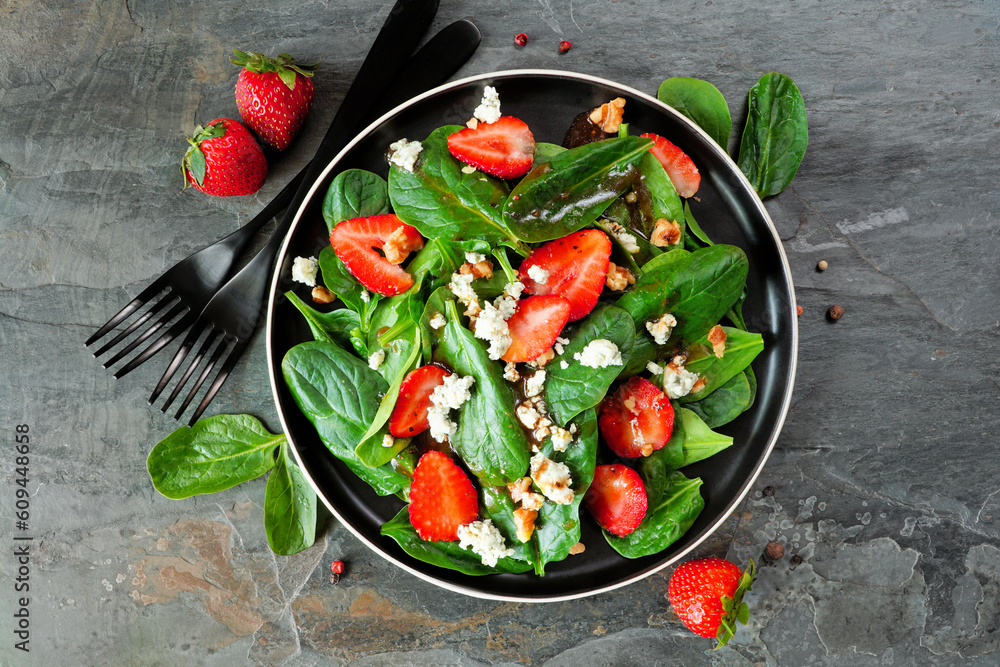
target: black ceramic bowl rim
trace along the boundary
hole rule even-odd
[[[708,539],[727,519],[748,494],[776,443],[789,408],[795,376],[798,338],[794,293],[788,261],[776,229],[765,208],[749,182],[729,156],[699,127],[674,109],[641,91],[601,78],[568,71],[533,69],[519,69],[490,72],[447,83],[401,104],[370,124],[333,159],[310,189],[296,215],[275,262],[268,304],[266,338],[270,383],[279,418],[297,462],[319,497],[332,514],[360,540],[376,553],[414,576],[448,590],[483,599],[523,602],[551,602],[581,598],[613,590],[643,579],[676,563]],[[651,563],[622,578],[613,578],[565,591],[548,591],[540,593],[508,593],[500,586],[477,587],[476,582],[484,578],[459,575],[449,570],[427,566],[429,571],[419,569],[424,565],[399,550],[400,555],[387,553],[392,547],[376,543],[354,526],[351,519],[330,501],[301,454],[282,404],[283,379],[280,373],[281,358],[275,359],[276,352],[284,355],[285,349],[275,351],[274,344],[276,302],[289,287],[289,246],[305,217],[305,212],[316,197],[323,198],[331,175],[345,156],[360,142],[383,123],[424,100],[474,84],[490,84],[524,77],[547,78],[572,81],[610,89],[657,107],[675,122],[686,126],[703,150],[709,150],[729,169],[725,175],[750,203],[753,209],[745,214],[764,222],[763,237],[772,243],[780,265],[769,269],[780,279],[774,294],[768,294],[772,308],[782,313],[781,330],[783,355],[778,357],[784,366],[771,371],[771,375],[779,374],[785,382],[778,395],[769,395],[771,419],[767,420],[765,442],[750,472],[739,484],[739,490],[693,538],[687,534],[677,541],[684,546],[664,557],[673,547],[646,559],[653,559]],[[528,572],[522,575],[487,575],[491,577],[533,577],[543,580]]]

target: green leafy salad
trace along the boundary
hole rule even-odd
[[[623,100],[613,100],[576,118],[563,146],[535,141],[526,120],[500,115],[495,91],[488,87],[468,126],[444,126],[417,142],[402,138],[388,147],[388,177],[358,169],[344,170],[333,179],[321,209],[332,238],[317,258],[295,259],[295,278],[314,286],[312,306],[292,290],[286,294],[308,323],[313,339],[290,348],[282,362],[282,374],[291,394],[329,452],[380,495],[397,495],[402,509],[381,527],[410,557],[469,574],[544,572],[546,565],[582,552],[581,521],[597,521],[609,545],[627,559],[661,552],[686,532],[704,507],[699,480],[684,469],[734,444],[717,430],[751,407],[757,387],[751,362],[765,348],[761,334],[748,332],[740,309],[746,295],[747,257],[739,247],[712,243],[695,221],[689,202],[699,187],[697,166],[666,138],[629,129]]]

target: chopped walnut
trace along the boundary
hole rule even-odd
[[[550,348],[533,360],[535,364],[539,367],[543,367],[550,361],[554,358],[555,354],[554,350]]]
[[[605,284],[611,291],[623,291],[629,284],[635,284],[635,278],[631,272],[626,268],[619,266],[610,261]]]
[[[393,264],[400,264],[406,259],[411,251],[418,250],[423,247],[422,239],[410,240],[403,227],[399,226],[388,238],[382,248],[386,260]]]
[[[607,133],[617,133],[622,120],[624,107],[626,102],[624,98],[619,97],[594,109],[590,115],[590,120],[594,123],[600,126],[603,131]]]
[[[720,325],[716,325],[711,329],[710,329],[707,336],[708,340],[712,345],[714,353],[717,358],[722,358],[724,354],[727,335]]]
[[[578,555],[585,552],[585,546],[582,542],[578,542],[569,548],[569,555]]]
[[[487,279],[492,278],[493,274],[493,264],[487,260],[482,260],[474,264],[466,261],[459,269],[459,273],[465,275],[471,274],[474,279],[486,278]]]
[[[513,515],[516,531],[516,539],[524,544],[530,540],[535,528],[534,523],[538,513],[537,510],[522,508],[514,510]]]
[[[314,302],[326,304],[331,303],[336,299],[335,295],[330,290],[323,286],[317,286],[312,289],[311,296]]]
[[[698,379],[692,387],[690,393],[696,393],[702,390],[707,384],[707,379],[703,376]]]
[[[522,508],[535,510],[539,509],[544,501],[543,495],[530,491],[532,482],[531,478],[526,476],[507,486],[513,501],[520,504]]]
[[[656,221],[656,224],[649,241],[654,245],[660,247],[664,247],[679,243],[681,236],[680,224],[661,218]]]
[[[476,129],[478,126],[479,120],[475,118],[471,118],[466,124],[468,128],[472,129]]]

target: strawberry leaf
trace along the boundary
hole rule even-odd
[[[279,68],[278,75],[282,81],[289,90],[294,90],[296,81],[296,71],[285,68]]]
[[[198,146],[194,146],[188,151],[187,158],[188,171],[193,175],[198,185],[203,185],[206,171],[206,160],[203,152]]]

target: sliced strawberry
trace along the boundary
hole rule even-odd
[[[599,409],[599,428],[604,441],[614,453],[621,457],[632,458],[649,455],[665,446],[672,434],[674,418],[674,410],[668,398],[662,390],[645,378],[634,376],[621,385],[616,392],[605,397]]]
[[[390,242],[394,244],[402,243],[412,249],[423,248],[423,240],[416,228],[404,223],[394,214],[384,214],[362,218],[356,218],[340,222],[331,232],[330,241],[336,254],[351,272],[367,289],[385,296],[390,296],[406,292],[413,284],[412,276],[377,251]]]
[[[596,466],[593,480],[584,497],[584,505],[602,527],[615,535],[624,536],[632,532],[641,524],[648,506],[648,500],[644,484],[637,472],[627,466],[620,464]]]
[[[445,377],[452,375],[446,370],[436,365],[425,365],[408,373],[401,384],[397,400],[388,421],[389,432],[395,437],[410,437],[415,436],[429,429],[428,411],[432,404],[430,397],[436,387],[443,383]]]
[[[505,179],[523,176],[530,170],[533,160],[535,145],[534,138],[527,124],[519,119],[509,116],[502,116],[495,123],[479,123],[473,128],[467,128],[448,136],[448,149],[454,157],[487,173]]]
[[[694,196],[700,185],[701,178],[697,167],[688,155],[667,139],[655,134],[648,133],[639,135],[643,138],[653,139],[654,143],[649,150],[662,164],[680,196],[687,198]]]
[[[514,314],[507,321],[510,336],[512,341],[501,359],[508,362],[524,362],[533,360],[552,347],[568,320],[570,312],[570,304],[568,300],[558,295],[536,295],[522,299],[518,302]]]
[[[570,322],[581,319],[594,308],[605,283],[612,246],[610,239],[604,232],[593,228],[572,233],[564,237],[550,241],[536,248],[520,265],[519,278],[525,286],[525,291],[535,295],[554,294],[562,296],[568,300],[571,306],[569,318]],[[528,272],[535,265],[549,274],[544,282],[537,282]]]
[[[457,528],[478,519],[478,498],[476,490],[466,473],[445,453],[438,451],[429,451],[422,455],[415,469],[410,491],[409,517],[420,538],[429,541],[454,541],[458,539]]]

